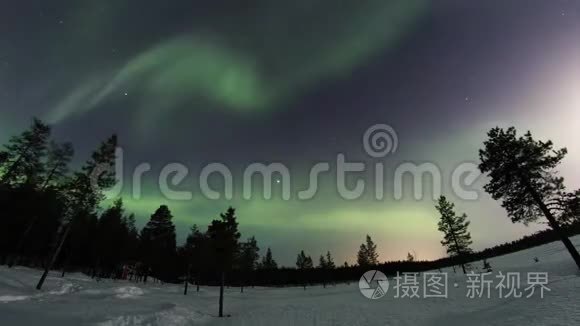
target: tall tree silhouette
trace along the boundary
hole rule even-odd
[[[306,255],[304,251],[303,250],[297,255],[296,265],[298,269],[303,270],[309,269],[313,268],[313,262],[311,257]]]
[[[45,268],[44,272],[39,281],[36,288],[40,290],[50,270],[56,261],[72,229],[76,219],[79,215],[90,216],[94,215],[98,205],[103,198],[102,190],[112,186],[115,181],[114,169],[115,153],[117,145],[117,136],[113,135],[99,146],[79,172],[74,173],[74,175],[64,187],[64,199],[66,203],[66,209],[61,226],[61,235],[60,239],[57,243],[53,254]]]
[[[125,242],[128,235],[128,231],[124,222],[124,209],[122,199],[117,199],[114,204],[102,213],[98,221],[97,230],[96,252],[98,257],[97,268],[101,269],[104,273],[109,275],[115,271],[115,270],[123,260]]]
[[[312,258],[310,256],[306,255],[304,251],[302,249],[301,251],[297,256],[296,265],[298,270],[302,272],[301,274],[302,282],[305,291],[306,287],[307,275],[305,271],[313,268],[314,267]]]
[[[272,256],[271,248],[268,247],[265,255],[263,256],[261,261],[259,265],[260,269],[269,270],[274,270],[278,268],[277,262],[273,259],[273,254]]]
[[[502,205],[506,210],[512,222],[522,222],[526,224],[537,220],[539,216],[544,215],[550,226],[560,238],[580,269],[580,255],[559,225],[548,205],[558,194],[558,190],[562,189],[563,178],[558,177],[554,170],[560,163],[567,153],[565,148],[555,150],[552,141],[546,142],[535,140],[529,132],[522,136],[518,137],[515,127],[511,127],[506,130],[499,128],[493,128],[488,133],[488,137],[479,153],[481,163],[479,167],[482,172],[489,174],[490,180],[485,186],[485,190],[496,200],[502,200]]]
[[[469,221],[466,221],[467,214],[457,215],[454,210],[454,204],[450,202],[443,196],[441,196],[438,201],[436,208],[440,215],[440,220],[438,223],[438,230],[444,234],[444,238],[441,242],[442,245],[446,247],[448,255],[459,257],[464,274],[467,274],[464,261],[466,255],[472,252],[470,246],[472,243],[471,236],[468,231]],[[410,257],[414,260],[413,256]]]
[[[219,310],[219,316],[223,318],[223,308],[224,292],[225,274],[226,270],[231,269],[234,262],[234,259],[239,249],[239,242],[240,234],[238,231],[238,224],[234,208],[230,207],[226,212],[220,214],[220,219],[212,221],[208,228],[207,234],[210,240],[210,247],[217,263],[218,270],[220,271],[220,287]]]
[[[255,237],[250,237],[245,243],[241,243],[239,257],[239,267],[242,274],[242,278],[241,291],[243,294],[244,283],[249,275],[252,275],[258,264],[259,257],[259,248],[257,244]]]
[[[365,243],[361,244],[359,250],[357,254],[357,262],[359,266],[364,267],[374,266],[378,264],[378,258],[377,247],[370,236],[367,234]]]
[[[139,237],[139,233],[136,227],[136,222],[135,215],[131,213],[131,214],[123,216],[123,220],[122,222],[124,226],[124,232],[126,232],[122,248],[123,253],[122,256],[124,261],[134,261],[138,259]]]
[[[329,251],[328,251],[326,255],[321,255],[319,258],[319,263],[318,267],[321,273],[322,273],[321,277],[323,285],[323,287],[326,287],[327,279],[329,278],[328,275],[331,270],[335,269],[335,264]]]
[[[208,240],[207,235],[203,232],[201,232],[197,225],[193,225],[187,238],[183,248],[186,262],[186,278],[189,279],[193,274],[197,290],[199,292],[200,279],[202,271],[204,270],[204,261],[206,261],[208,253]]]
[[[327,251],[326,258],[326,268],[329,269],[335,269],[336,267],[336,266],[333,259],[331,254],[330,251]]]
[[[176,256],[176,240],[175,227],[172,221],[172,215],[167,205],[162,205],[151,215],[150,219],[141,232],[141,247],[140,251],[142,259],[146,266],[146,270],[151,269],[154,276],[160,279],[168,279],[172,276],[168,271],[173,270]]]
[[[68,172],[68,166],[73,155],[74,151],[71,143],[67,143],[59,144],[53,141],[50,144],[44,170],[45,174],[46,174],[38,192],[43,193],[49,193],[53,195],[58,195],[58,192],[61,190]],[[16,256],[14,259],[9,262],[8,266],[12,267],[29,238],[30,234],[38,223],[40,217],[47,218],[45,213],[36,213],[29,220],[26,227],[19,238],[14,252]],[[48,194],[40,194],[40,196],[45,196]],[[49,187],[54,188],[47,191]],[[54,197],[53,198],[58,201],[58,198]],[[40,170],[36,173],[40,174]]]

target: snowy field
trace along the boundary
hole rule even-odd
[[[554,243],[489,260],[493,268],[493,274],[512,272],[521,273],[522,283],[520,287],[524,298],[499,298],[496,275],[491,275],[491,298],[467,298],[468,282],[466,277],[449,269],[448,290],[448,298],[395,298],[395,280],[390,280],[390,288],[383,298],[375,300],[366,299],[359,290],[357,282],[332,286],[325,289],[320,286],[308,287],[305,292],[302,288],[247,288],[243,294],[236,288],[226,289],[225,308],[226,318],[217,318],[218,288],[202,287],[198,294],[192,286],[188,297],[182,294],[183,286],[152,284],[136,284],[124,281],[105,280],[97,282],[82,274],[70,274],[63,279],[54,274],[49,277],[42,292],[33,289],[41,273],[27,268],[8,268],[0,265],[0,325],[246,325],[250,326],[319,325],[524,325],[580,325],[580,275],[561,242]],[[549,277],[548,290],[540,299],[539,288],[531,298],[526,298],[527,277],[528,272],[547,272]],[[576,246],[580,248],[580,236],[572,239]],[[473,263],[473,268],[479,268],[482,263]]]

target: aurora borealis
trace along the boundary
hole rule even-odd
[[[323,179],[318,196],[309,200],[281,200],[277,186],[273,200],[240,198],[237,184],[233,200],[208,200],[195,193],[191,201],[167,201],[157,190],[157,174],[164,164],[178,162],[187,166],[192,174],[179,188],[196,190],[198,172],[206,163],[219,162],[228,166],[239,181],[244,167],[254,162],[287,164],[297,185],[303,185],[313,164],[324,161],[335,162],[337,153],[344,153],[348,159],[375,162],[364,153],[360,138],[369,126],[379,123],[391,124],[399,134],[399,150],[384,162],[391,168],[402,162],[434,162],[445,172],[465,161],[475,161],[487,129],[496,125],[529,129],[541,138],[548,138],[570,151],[561,170],[570,188],[579,188],[580,149],[577,145],[580,125],[580,2],[575,0],[441,1],[414,0],[388,1],[289,1],[103,0],[5,2],[0,17],[0,142],[26,127],[33,115],[52,123],[58,139],[74,141],[79,164],[99,140],[116,131],[125,152],[125,170],[147,161],[153,168],[145,177],[142,199],[130,198],[127,188],[125,202],[142,224],[161,203],[169,205],[182,238],[191,224],[206,225],[230,204],[238,209],[243,237],[256,236],[262,249],[270,246],[279,262],[290,266],[301,249],[316,257],[330,249],[338,261],[353,261],[356,250],[368,232],[377,242],[382,260],[402,259],[411,250],[422,260],[443,256],[432,199],[378,200],[366,197],[350,202],[336,196],[332,178]],[[483,192],[480,179],[475,188],[482,192],[478,201],[463,201],[449,196],[471,218],[475,249],[513,240],[544,226],[511,225],[500,205]]]

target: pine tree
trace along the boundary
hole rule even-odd
[[[328,265],[326,259],[324,255],[320,255],[319,260],[318,268],[323,269],[327,269],[328,267]]]
[[[60,239],[58,240],[51,258],[48,264],[46,264],[44,272],[39,281],[36,288],[40,290],[50,270],[56,261],[74,225],[76,217],[83,216],[94,216],[98,205],[104,196],[102,190],[114,185],[114,173],[115,153],[117,145],[117,136],[113,135],[99,146],[82,168],[80,172],[76,172],[72,178],[63,186],[63,196],[66,209],[61,226]]]
[[[238,224],[234,208],[229,207],[226,213],[222,213],[219,220],[213,220],[209,227],[207,232],[210,240],[211,248],[221,274],[219,308],[219,316],[223,318],[223,306],[225,275],[225,271],[232,268],[235,256],[239,249],[239,245],[238,241],[240,237],[240,233],[238,231]]]
[[[313,268],[313,262],[311,257],[306,255],[304,251],[302,250],[297,256],[296,265],[298,270],[301,271],[302,282],[304,290],[306,290],[306,280],[307,280],[306,276],[305,271]]]
[[[199,292],[200,279],[201,273],[203,270],[203,263],[206,259],[208,255],[208,239],[207,235],[203,232],[201,232],[197,225],[192,225],[194,226],[190,229],[190,233],[187,237],[184,249],[186,257],[187,271],[195,274],[195,283],[197,288],[197,292]]]
[[[46,154],[46,149],[49,136],[50,136],[51,128],[38,119],[34,118],[32,124],[28,130],[24,131],[21,135],[13,137],[9,140],[9,143],[2,152],[3,162],[0,166],[1,175],[0,184],[18,185],[25,184],[32,186],[37,186],[44,171],[43,160]]]
[[[255,237],[251,237],[245,242],[241,244],[239,259],[239,264],[240,269],[244,276],[249,274],[253,272],[256,268],[258,264],[259,257],[259,248],[256,241]],[[241,288],[241,292],[243,292],[244,285],[242,282]]]
[[[550,208],[557,213],[557,221],[562,225],[572,225],[580,221],[580,190],[576,190],[576,191],[568,193],[564,192],[555,200],[549,208]]]
[[[42,185],[38,191],[44,193],[39,195],[43,197],[47,193],[58,193],[63,184],[65,184],[65,178],[68,172],[68,166],[74,153],[71,143],[67,143],[59,144],[53,141],[50,145],[48,153],[47,161],[43,170],[46,174],[42,183]],[[45,213],[40,214],[34,214],[28,223],[26,228],[19,238],[14,253],[18,256],[21,252],[27,241],[29,241],[29,236],[32,231],[38,224],[41,217],[45,219],[47,218]],[[8,263],[8,267],[12,267],[16,260],[13,260]],[[48,186],[54,186],[55,190],[47,191]],[[40,176],[40,170],[36,173]]]
[[[307,256],[305,260],[304,267],[306,269],[310,269],[314,268],[314,266],[312,258],[309,256]]]
[[[126,239],[128,232],[124,223],[124,209],[122,199],[117,199],[114,204],[102,213],[98,221],[96,239],[97,267],[105,275],[110,275],[116,271],[116,269],[122,261]]]
[[[335,269],[336,267],[336,266],[332,257],[330,251],[327,251],[326,258],[327,269]]]
[[[364,267],[368,267],[378,265],[378,258],[377,247],[374,243],[368,234],[366,237],[366,242],[363,244],[361,244],[359,251],[357,255],[357,262],[359,266]]]
[[[298,254],[297,258],[296,265],[298,269],[303,270],[309,269],[313,268],[313,262],[311,257],[306,255],[303,250]]]
[[[166,205],[162,205],[151,215],[150,219],[141,232],[141,256],[143,261],[156,277],[163,279],[172,277],[168,271],[174,267],[174,261],[176,254],[176,240],[175,227],[172,221],[173,217],[169,209]]]
[[[272,253],[270,248],[268,248],[266,254],[262,259],[261,263],[260,264],[260,268],[266,270],[274,270],[278,268],[277,262],[273,259]]]
[[[322,273],[321,277],[324,289],[325,287],[326,289],[326,283],[328,276],[328,272],[331,268],[331,264],[334,265],[333,261],[332,263],[332,258],[330,257],[330,262],[325,255],[320,255],[318,268]],[[330,256],[329,252],[327,256]]]
[[[506,210],[513,223],[522,222],[526,224],[537,220],[539,216],[544,215],[551,227],[560,238],[580,269],[580,255],[560,226],[548,205],[562,188],[563,178],[558,177],[554,170],[561,162],[567,153],[565,148],[555,150],[552,141],[546,142],[535,140],[529,131],[524,136],[518,137],[514,126],[508,129],[494,128],[488,132],[488,138],[484,143],[484,148],[479,151],[480,161],[479,169],[483,173],[487,173],[491,180],[483,187],[496,200],[502,200],[502,205]]]
[[[49,147],[46,165],[46,175],[44,178],[42,187],[43,189],[49,186],[62,184],[68,172],[68,166],[74,154],[74,150],[72,144],[67,142],[60,144],[52,141]]]
[[[464,274],[466,272],[464,259],[466,254],[471,253],[470,245],[472,244],[470,233],[468,231],[469,221],[466,221],[467,216],[466,214],[456,215],[454,208],[454,204],[449,202],[444,196],[441,196],[438,201],[436,208],[440,215],[440,220],[438,223],[438,230],[444,233],[444,238],[440,243],[447,248],[447,253],[460,259]]]
[[[408,251],[407,258],[407,262],[413,262],[415,261],[415,257],[409,252]]]

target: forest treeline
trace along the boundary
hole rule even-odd
[[[293,285],[326,284],[356,280],[370,268],[380,269],[387,274],[438,269],[450,266],[468,266],[471,262],[496,256],[561,239],[579,266],[578,253],[569,242],[568,236],[580,233],[580,191],[566,191],[563,179],[553,172],[566,153],[565,149],[554,150],[551,142],[536,141],[528,134],[517,138],[515,129],[492,129],[480,154],[482,172],[487,173],[490,180],[485,189],[495,199],[500,201],[513,222],[531,223],[543,216],[548,220],[549,229],[521,239],[477,252],[473,252],[468,216],[456,213],[454,204],[443,196],[434,205],[434,216],[440,215],[438,227],[443,234],[442,243],[450,257],[433,261],[421,261],[410,252],[406,261],[380,263],[376,244],[368,235],[359,248],[352,248],[357,264],[336,263],[330,251],[322,250],[314,258],[297,247],[296,267],[279,267],[270,248],[261,248],[256,237],[241,237],[235,209],[230,207],[205,225],[193,225],[184,244],[177,244],[175,227],[170,207],[163,205],[153,212],[145,226],[140,230],[136,227],[134,215],[127,211],[120,198],[109,207],[102,207],[104,197],[102,191],[113,184],[114,155],[117,142],[115,134],[105,139],[79,169],[72,171],[69,166],[74,153],[72,144],[51,141],[51,127],[35,118],[29,129],[11,138],[0,153],[0,263],[12,266],[16,264],[41,268],[48,270],[81,271],[95,278],[122,278],[146,282],[150,277],[167,282],[182,282],[200,285],[226,284],[240,287],[256,285],[282,286]]]

